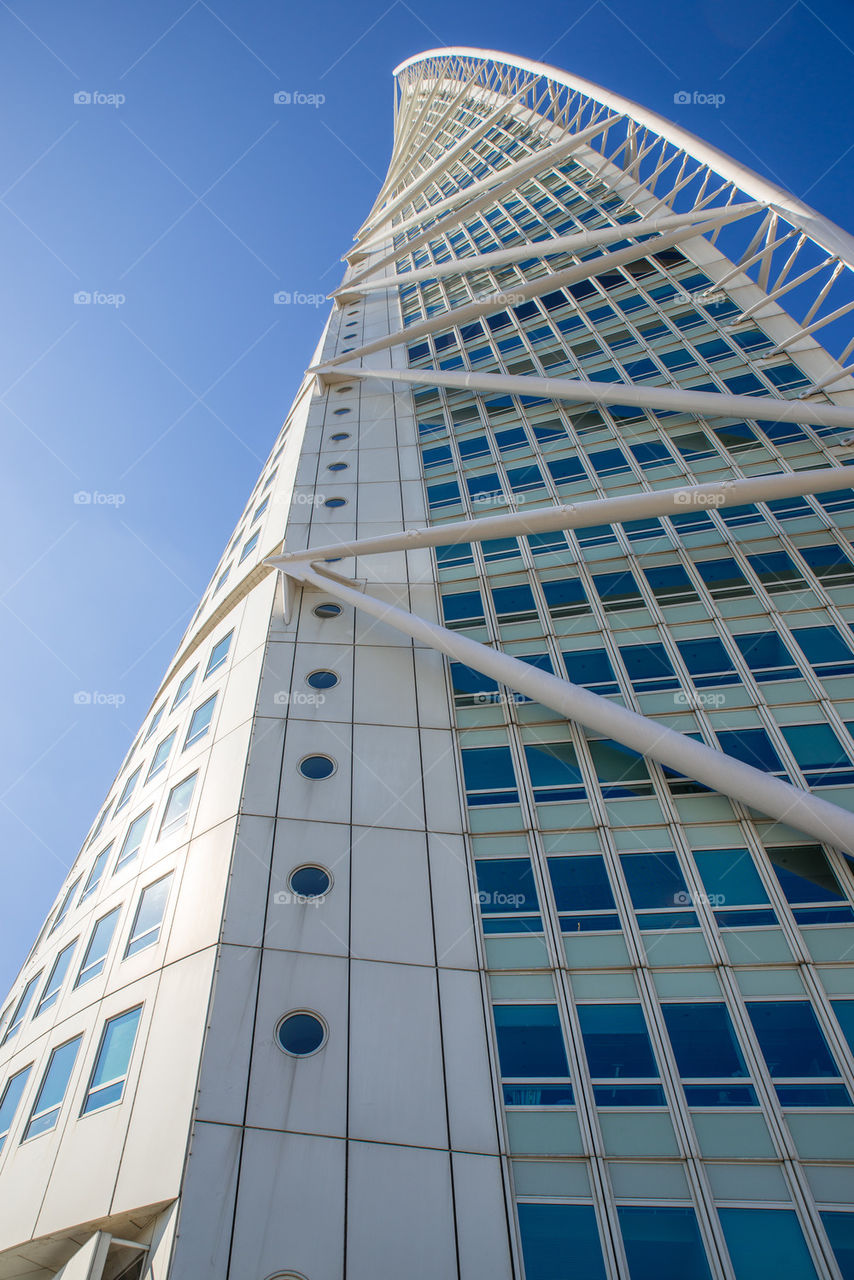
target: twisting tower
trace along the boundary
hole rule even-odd
[[[399,66],[394,140],[388,175],[351,251],[319,349],[200,606],[9,998],[0,1021],[0,1280],[314,1280],[491,1279],[847,1280],[854,1275],[854,915],[849,855],[854,854],[854,492],[845,469],[854,428],[852,238],[812,210],[658,115],[557,69],[490,51],[443,48]]]

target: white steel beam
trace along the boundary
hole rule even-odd
[[[854,484],[854,468],[828,467],[822,469],[771,474],[580,502],[576,504],[544,507],[455,522],[304,549],[272,557],[266,562],[282,568],[304,560],[319,560],[329,556],[357,556],[536,533],[573,529],[681,513],[693,508],[718,509],[722,507],[831,491]]]
[[[516,283],[500,293],[439,313],[425,320],[365,344],[350,353],[333,358],[329,363],[356,359],[430,334],[438,330],[457,324],[464,324],[510,305],[516,305],[555,289],[584,281],[591,277],[623,264],[660,251],[685,239],[700,235],[716,226],[721,218],[726,220],[729,211],[724,209],[709,213],[706,221],[669,231],[641,245],[634,245],[589,259],[575,266],[528,281]],[[354,281],[348,281],[347,292],[358,289]]]
[[[372,252],[391,235],[397,236],[423,224],[425,220],[437,218],[465,201],[465,207],[443,222],[441,226],[433,226],[424,234],[429,238],[435,237],[498,198],[507,191],[514,190],[522,182],[554,164],[585,143],[616,121],[617,117],[611,117],[588,126],[580,132],[525,156],[421,210],[407,220],[387,229],[380,238],[365,240],[343,257],[348,260],[354,253],[363,254]],[[420,244],[422,236],[395,251],[390,257],[398,257]],[[384,260],[370,267],[371,272],[381,265]],[[351,286],[361,277],[357,276],[349,282]]]
[[[321,377],[327,373],[355,378],[382,379],[417,385],[442,386],[477,392],[534,396],[560,401],[614,405],[622,404],[644,408],[681,412],[704,417],[728,416],[854,429],[854,408],[830,404],[809,404],[796,400],[693,391],[667,387],[641,387],[627,384],[594,382],[578,379],[444,371],[432,369],[368,369],[355,366],[337,364],[313,367],[309,372]]]
[[[485,645],[364,593],[332,573],[301,563],[282,571],[381,621],[547,707],[593,732],[603,735],[726,796],[847,853],[854,852],[854,815],[809,793],[623,707],[606,698]]]
[[[589,248],[619,240],[668,231],[680,227],[690,228],[693,223],[708,223],[710,215],[707,211],[693,210],[688,212],[543,239],[486,253],[448,260],[424,268],[371,280],[363,276],[357,286],[351,282],[334,291],[330,296],[350,295],[356,291],[360,294],[390,288],[501,265],[564,253],[577,253]],[[715,214],[715,222],[730,222],[757,212],[762,207],[754,202],[729,206],[725,216]],[[646,245],[639,245],[641,255],[647,251]],[[396,256],[406,252],[403,248]]]

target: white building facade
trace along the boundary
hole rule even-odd
[[[387,178],[352,250],[314,361],[154,702],[0,1014],[0,1280],[367,1280],[378,1276],[470,1280],[742,1280],[854,1278],[854,593],[853,380],[850,376],[853,240],[818,214],[662,118],[559,70],[486,50],[432,50],[396,68],[395,140]]]

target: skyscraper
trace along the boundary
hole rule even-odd
[[[321,343],[237,528],[2,1012],[0,1042],[0,1280],[62,1276],[67,1280],[369,1280],[523,1280],[833,1278],[854,1276],[854,915],[849,855],[854,853],[854,492],[846,471],[854,414],[848,331],[854,240],[809,208],[664,119],[570,74],[487,50],[447,49],[420,54],[397,69],[395,137],[388,175],[351,251]]]

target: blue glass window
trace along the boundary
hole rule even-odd
[[[720,639],[716,637],[701,638],[677,642],[677,647],[696,687],[701,688],[738,683],[739,679],[731,658]]]
[[[658,566],[644,571],[647,580],[658,602],[663,605],[678,604],[697,601],[698,597],[692,581],[685,569],[679,564]]]
[[[661,1008],[680,1074],[683,1078],[691,1079],[747,1077],[748,1071],[727,1008],[723,1003],[696,1002],[692,1003],[664,1003]],[[726,1098],[722,1096],[721,1101],[725,1106]]]
[[[191,688],[198,668],[193,668],[181,681],[176,692],[174,700],[171,709],[173,710],[183,702],[189,694]]]
[[[721,927],[746,927],[777,924],[775,913],[767,906],[768,897],[750,853],[745,848],[695,850],[694,856],[709,902]]]
[[[854,771],[846,753],[831,727],[825,723],[782,726],[782,733],[802,770],[807,784],[811,787],[817,787],[854,783]]]
[[[149,781],[165,768],[177,731],[173,730],[159,745],[152,759],[145,782]]]
[[[80,1044],[83,1036],[78,1036],[53,1050],[40,1086],[39,1091],[24,1133],[24,1140],[52,1129],[56,1124]]]
[[[552,857],[547,860],[557,909],[560,914],[561,929],[565,932],[598,931],[616,931],[620,926],[613,895],[604,861],[600,854],[566,857]]]
[[[497,502],[501,504],[505,500],[499,477],[494,473],[465,478],[467,487],[473,503]]]
[[[449,567],[473,563],[473,557],[470,543],[465,543],[434,547],[439,567]]]
[[[721,559],[697,562],[696,567],[712,596],[718,599],[727,599],[751,594],[751,589],[735,561],[729,557]]]
[[[588,747],[603,796],[608,798],[653,795],[653,786],[642,755],[615,741],[594,739],[588,741]]]
[[[619,689],[608,653],[605,649],[563,651],[563,657],[569,680],[574,683],[593,690],[601,694],[618,693]]]
[[[116,814],[128,804],[136,784],[140,775],[142,766],[138,766],[129,776],[125,783],[116,805],[115,812]]]
[[[590,1074],[593,1079],[645,1079],[658,1077],[658,1071],[640,1004],[583,1004],[578,1006],[578,1014]]]
[[[760,633],[739,634],[734,636],[735,641],[752,673],[758,681],[770,681],[797,678],[800,672],[782,639],[776,631],[767,631]]]
[[[118,871],[137,856],[142,844],[151,812],[149,808],[131,823],[125,836],[113,874]]]
[[[124,959],[153,945],[158,941],[173,876],[171,872],[159,880],[146,887],[141,894],[133,924],[125,951]]]
[[[122,1096],[141,1012],[142,1005],[107,1020],[81,1114],[85,1114],[120,1100]]]
[[[538,898],[529,857],[508,859],[479,859],[476,864],[479,906],[483,914],[515,912],[536,912],[539,908]]]
[[[537,802],[583,799],[585,794],[575,749],[571,742],[548,742],[535,745],[526,745],[524,749],[535,798]]]
[[[11,1077],[8,1081],[0,1099],[0,1151],[1,1153],[11,1127],[32,1068],[28,1065]]]
[[[34,1017],[38,1016],[56,1003],[71,961],[72,956],[77,944],[77,938],[58,953],[35,1012]]]
[[[606,476],[630,472],[631,468],[624,454],[620,449],[612,448],[588,454],[593,467],[599,475]]]
[[[638,608],[643,606],[643,600],[632,572],[624,571],[615,573],[597,574],[593,575],[594,584],[606,611]]]
[[[718,730],[717,734],[722,751],[731,756],[758,769],[773,773],[786,779],[782,763],[764,728],[749,728],[738,730]]]
[[[547,581],[542,581],[542,587],[547,604],[552,617],[557,618],[573,616],[590,611],[583,586],[578,578]]]
[[[464,748],[461,753],[468,804],[475,805],[518,803],[518,795],[511,753],[509,747],[486,747],[482,748]]]
[[[59,926],[67,916],[71,907],[73,899],[80,882],[80,876],[69,887],[66,892],[51,926],[49,933],[52,934]]]
[[[585,479],[586,475],[583,465],[577,458],[551,460],[546,464],[555,482],[559,484]]]
[[[854,566],[839,547],[834,544],[799,548],[799,553],[809,566],[817,578],[827,587],[848,585],[854,582]]]
[[[677,856],[672,852],[651,853],[639,852],[620,855],[620,861],[635,911],[657,911],[683,907],[690,904],[691,900]],[[658,927],[641,917],[642,927]]]
[[[619,1205],[617,1212],[628,1264],[630,1280],[664,1280],[667,1276],[680,1280],[711,1280],[711,1274],[694,1212],[690,1207],[658,1207],[634,1205]],[[743,1274],[739,1272],[739,1280],[743,1280]]]
[[[835,675],[847,675],[854,674],[854,655],[835,627],[811,627],[794,629],[792,634],[818,676],[822,678]]]
[[[216,670],[225,663],[228,656],[230,646],[233,635],[232,631],[214,646],[211,652],[205,672],[205,679],[209,676]]]
[[[526,584],[519,584],[514,586],[493,588],[491,592],[497,616],[500,621],[506,623],[529,620],[537,616],[536,606],[531,588]]]
[[[526,1280],[566,1280],[568,1260],[571,1256],[571,1269],[586,1280],[605,1280],[605,1272],[595,1214],[593,1206],[555,1203],[547,1204],[524,1202],[518,1204],[518,1211]],[[656,1280],[661,1280],[660,1272]]]
[[[30,1005],[35,994],[36,988],[42,976],[41,971],[28,981],[18,1001],[2,1042],[4,1045],[17,1034],[27,1014]]]
[[[194,711],[189,726],[183,748],[185,750],[208,733],[218,695],[216,693]]]
[[[719,1215],[734,1271],[739,1280],[778,1280],[782,1276],[788,1280],[816,1280],[816,1271],[795,1212],[791,1210],[769,1210],[746,1208],[720,1208]]]
[[[159,836],[171,833],[181,828],[186,824],[193,793],[198,774],[194,774],[174,786],[170,791],[160,829]]]
[[[113,841],[97,857],[86,880],[80,899],[80,903],[97,890],[113,848]]]
[[[657,643],[620,646],[620,654],[632,684],[637,692],[655,692],[680,688],[680,684],[664,646]]]
[[[75,982],[75,988],[80,986],[99,975],[103,971],[112,938],[121,909],[117,907],[99,920],[94,927]]]
[[[820,1215],[844,1280],[854,1280],[854,1213],[848,1212],[824,1211]]]
[[[747,1008],[769,1070],[773,1078],[838,1076],[837,1068],[826,1042],[811,1004],[806,999],[774,1002],[748,1001]]]
[[[529,1004],[525,1005],[496,1005],[493,1009],[495,1021],[501,1074],[505,1077],[558,1078],[569,1076],[569,1071],[557,1007],[552,1004]]]
[[[483,602],[479,591],[469,591],[450,594],[441,594],[442,608],[445,625],[450,628],[471,625],[484,622]]]
[[[788,590],[804,584],[803,575],[789,555],[785,552],[772,552],[761,555],[748,555],[748,561],[762,583],[769,592]]]
[[[459,486],[454,480],[441,484],[427,486],[428,505],[432,510],[447,506],[458,505],[461,500]]]

